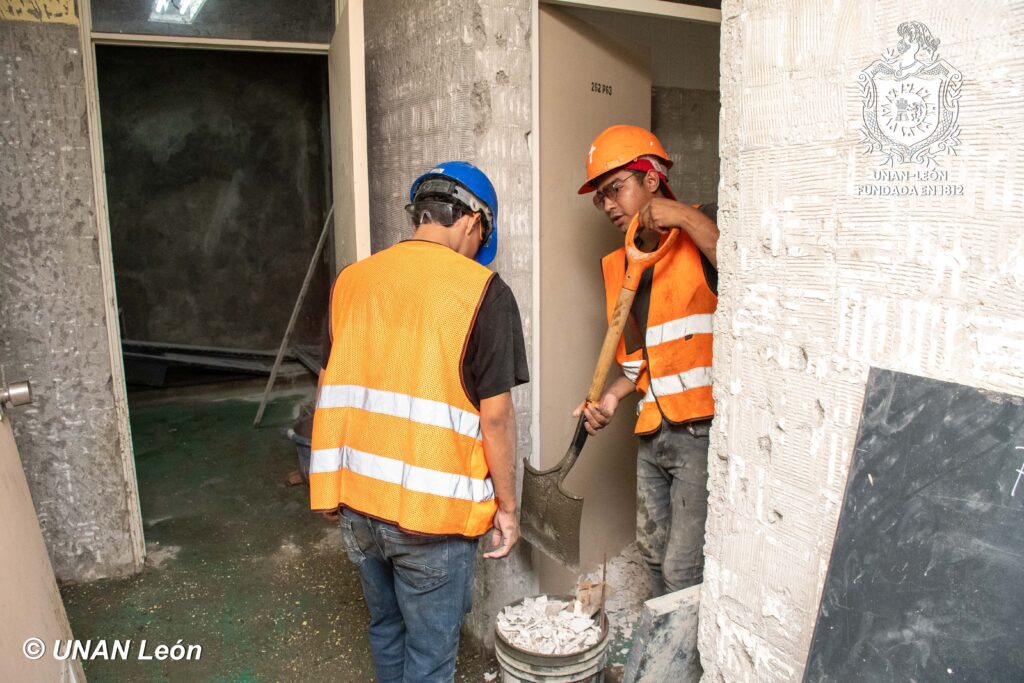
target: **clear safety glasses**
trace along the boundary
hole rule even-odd
[[[645,173],[638,171],[632,171],[629,175],[618,179],[608,184],[602,189],[595,191],[592,200],[596,207],[601,208],[604,204],[605,198],[611,199],[613,202],[617,202],[617,197],[619,193],[630,178],[637,178]]]

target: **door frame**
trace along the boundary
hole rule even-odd
[[[119,457],[121,461],[128,508],[128,531],[133,563],[133,572],[141,571],[145,560],[145,541],[129,416],[120,331],[118,324],[116,288],[105,176],[95,50],[97,45],[123,45],[172,48],[308,54],[328,56],[330,44],[227,39],[213,38],[94,32],[92,28],[91,0],[78,0],[79,32],[83,63],[89,144],[93,175],[93,190],[105,316],[119,446]],[[336,26],[350,0],[334,0]]]
[[[532,102],[530,143],[532,182],[532,291],[531,376],[536,379],[531,384],[531,441],[530,464],[535,467],[540,467],[540,415],[541,409],[540,382],[542,362],[541,353],[541,300],[540,197],[542,190],[540,180],[540,99],[539,8],[541,4],[564,7],[572,7],[630,14],[636,14],[702,23],[721,24],[721,11],[714,9],[657,0],[531,0],[531,96]]]

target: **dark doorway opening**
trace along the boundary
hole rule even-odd
[[[265,376],[287,322],[330,203],[327,67],[325,56],[111,46],[96,46],[109,215],[126,375],[130,390]],[[292,337],[293,345],[312,347],[319,341],[331,270],[327,257],[321,260]]]

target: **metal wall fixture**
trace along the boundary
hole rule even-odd
[[[4,408],[15,407],[31,404],[33,400],[31,385],[29,381],[21,381],[8,383],[1,367],[0,368],[0,421],[4,416]]]

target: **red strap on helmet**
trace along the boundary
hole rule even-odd
[[[620,168],[645,172],[653,170],[657,173],[661,181],[662,188],[665,196],[673,200],[677,200],[668,183],[667,174],[667,169],[663,163],[655,157],[644,156],[637,159]]]

